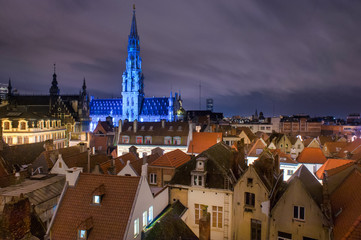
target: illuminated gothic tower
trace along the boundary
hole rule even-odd
[[[122,119],[127,119],[130,121],[132,121],[139,118],[142,102],[144,97],[143,82],[144,77],[142,73],[141,64],[142,60],[139,54],[140,53],[139,38],[137,31],[136,19],[135,12],[135,6],[133,6],[133,15],[131,27],[130,34],[128,38],[128,56],[126,60],[126,69],[123,74],[122,91]]]

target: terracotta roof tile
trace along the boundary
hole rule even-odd
[[[341,158],[345,158],[347,157],[347,153],[356,154],[360,151],[361,151],[361,139],[356,139],[355,141],[348,143],[347,144],[345,147],[340,150],[338,155],[337,156]]]
[[[187,162],[191,159],[191,157],[182,151],[178,149],[175,150],[170,152],[169,152],[160,157],[150,164],[150,166],[156,166],[169,167],[176,168],[182,165]]]
[[[189,142],[188,153],[200,153],[204,151],[221,141],[222,141],[222,133],[215,132],[209,133],[211,132],[194,132],[193,135],[193,140]]]
[[[139,183],[141,177],[132,177],[104,175],[88,174],[80,173],[76,186],[72,187],[68,187],[62,200],[58,208],[51,230],[52,239],[56,240],[77,239],[77,235],[78,227],[87,219],[92,218],[92,227],[87,239],[91,240],[94,239],[100,240],[117,239],[123,239],[126,229]],[[105,193],[102,198],[100,207],[92,204],[92,192],[103,184]]]
[[[78,167],[82,167],[84,172],[88,172],[88,152],[84,152],[73,155],[66,157],[62,156],[63,159],[66,164],[69,168]],[[99,165],[107,161],[108,161],[109,157],[107,155],[103,154],[96,154],[90,156],[91,170],[93,170],[96,165],[99,164]]]
[[[316,175],[319,179],[323,179],[323,173],[328,170],[333,169],[351,162],[355,162],[353,160],[343,159],[329,159],[317,170]]]
[[[323,147],[324,149],[324,151],[328,151],[330,154],[334,154],[338,153],[341,149],[345,147],[348,144],[345,142],[326,142]]]
[[[261,153],[257,154],[257,149],[262,149],[263,152],[263,149],[267,147],[267,146],[263,139],[257,139],[257,141],[255,143],[249,151],[247,155],[251,157],[258,157],[260,154]]]
[[[330,198],[331,200],[332,212],[338,216],[334,216],[334,239],[349,239],[348,237],[356,230],[360,231],[361,227],[360,221],[361,219],[361,184],[360,186],[361,178],[361,173],[355,168],[337,189],[331,194]]]
[[[109,173],[108,171],[111,166],[112,166],[113,162],[114,162],[116,174],[120,172],[125,166],[127,162],[128,161],[133,162],[137,160],[138,158],[135,154],[131,153],[127,153],[123,155],[113,159],[107,161],[100,164],[100,168],[102,169],[103,173],[107,174]]]
[[[283,152],[279,149],[270,149],[270,153],[271,152],[273,156],[279,156],[280,163],[287,163],[296,164],[298,163],[294,160],[292,158],[290,154],[287,154]]]
[[[317,148],[310,148],[306,147],[300,154],[297,158],[297,162],[302,163],[309,163],[320,164],[324,164],[327,160],[323,153],[321,149]]]

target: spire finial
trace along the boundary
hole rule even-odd
[[[56,63],[53,64],[54,68],[54,74],[56,74]]]
[[[135,11],[136,10],[135,5],[134,3],[133,5],[133,11]]]

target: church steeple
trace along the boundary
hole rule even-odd
[[[136,16],[135,11],[135,7],[133,4],[133,13],[131,25],[130,33],[128,37],[128,55],[126,61],[126,68],[123,74],[122,91],[123,105],[123,119],[127,119],[131,121],[138,119],[140,112],[142,102],[144,97],[143,82],[144,77],[142,71],[141,66],[142,60],[140,56],[140,50],[139,37],[137,29]]]
[[[58,87],[57,77],[56,72],[56,64],[54,64],[54,72],[53,76],[52,85],[49,91],[50,95],[53,96],[58,96],[60,92],[59,88]]]
[[[83,84],[82,88],[83,92],[87,93],[86,92],[86,85],[85,76],[83,80]]]
[[[7,98],[9,101],[12,95],[12,90],[11,79],[9,78],[8,87],[7,86],[8,89]]]

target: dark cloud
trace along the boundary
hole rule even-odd
[[[256,108],[268,114],[288,114],[304,112],[316,115],[332,115],[343,116],[349,112],[360,112],[358,105],[361,86],[361,34],[359,30],[361,1],[282,1],[250,0],[246,1],[186,0],[181,1],[139,0],[137,4],[137,20],[140,37],[146,96],[167,96],[170,90],[177,91],[181,89],[185,107],[189,109],[197,109],[199,104],[199,83],[202,85],[202,108],[206,97],[214,98],[217,111],[224,111],[227,115],[252,113]],[[111,0],[103,2],[92,0],[35,1],[0,0],[0,82],[5,82],[12,76],[14,86],[22,92],[31,93],[45,93],[49,90],[52,72],[52,64],[56,61],[60,88],[63,93],[79,92],[83,77],[87,78],[88,90],[97,97],[121,96],[121,76],[125,66],[127,39],[130,27],[132,1]]]

